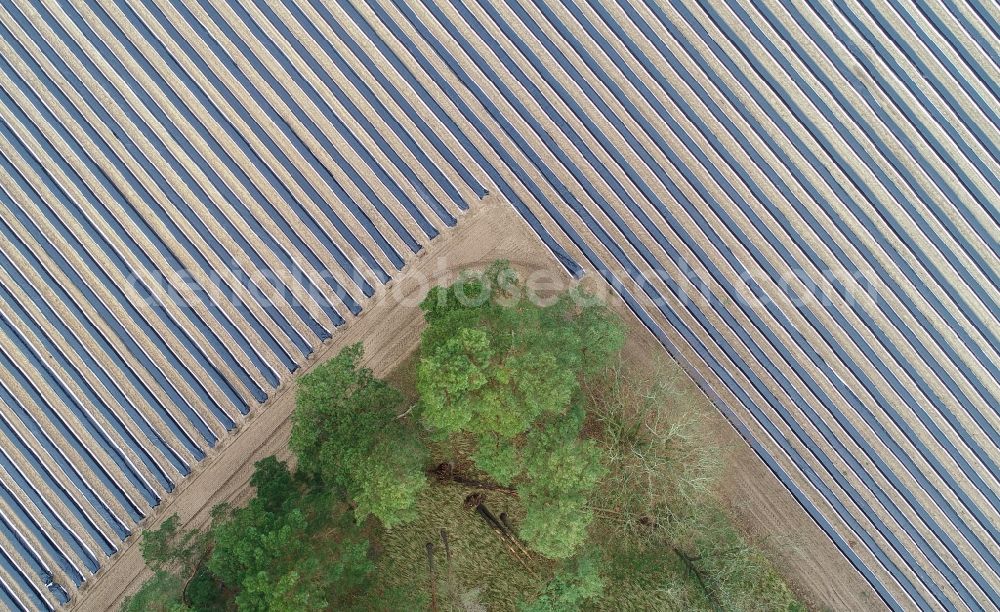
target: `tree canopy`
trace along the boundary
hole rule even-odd
[[[575,612],[581,609],[583,605],[601,594],[604,588],[603,581],[600,571],[600,558],[596,555],[587,555],[566,564],[546,585],[541,594],[533,601],[519,606],[519,612]]]
[[[430,429],[444,435],[465,431],[478,437],[481,446],[474,457],[478,466],[501,482],[509,482],[519,471],[516,455],[507,442],[526,432],[539,418],[566,413],[579,390],[581,378],[604,367],[620,349],[625,337],[621,321],[603,306],[586,303],[583,293],[565,293],[546,306],[523,297],[518,277],[506,262],[497,262],[478,275],[466,275],[450,286],[433,288],[421,305],[428,326],[423,333],[417,376],[421,421]]]
[[[232,603],[239,609],[264,612],[323,610],[343,604],[365,587],[374,566],[368,557],[370,545],[362,531],[350,518],[346,506],[327,490],[316,490],[292,475],[286,464],[271,456],[256,463],[251,482],[256,494],[245,507],[234,510],[224,505],[214,509],[212,529],[204,532],[180,532],[176,515],[169,517],[158,529],[145,532],[142,543],[144,558],[156,574],[122,606],[129,611],[160,610],[166,612],[202,611],[225,609]]]
[[[193,567],[207,550],[208,540],[203,533],[196,531],[185,531],[179,529],[179,518],[175,513],[162,522],[158,529],[145,531],[141,546],[143,556],[147,564],[154,571],[162,571],[176,568],[187,569]]]
[[[587,538],[587,529],[594,515],[588,506],[588,497],[605,473],[600,449],[593,441],[581,439],[579,435],[583,420],[583,410],[578,408],[565,416],[532,431],[528,437],[524,452],[525,478],[518,488],[525,510],[525,516],[520,532],[525,541],[536,550],[551,558],[564,558],[572,556]]]
[[[337,356],[300,378],[290,444],[299,461],[298,469],[305,474],[320,478],[325,484],[345,491],[355,506],[356,519],[360,522],[372,514],[390,528],[413,517],[413,506],[417,495],[426,485],[424,466],[426,452],[406,423],[396,418],[402,397],[400,393],[359,365],[363,350],[359,343],[343,349]]]
[[[602,476],[601,451],[594,443],[579,439],[585,412],[579,400],[581,380],[605,368],[624,343],[624,327],[616,315],[579,292],[563,293],[546,306],[524,297],[519,279],[506,262],[496,262],[479,275],[465,275],[454,284],[433,289],[421,305],[428,325],[422,336],[421,357],[417,372],[421,422],[443,436],[466,431],[479,441],[472,458],[477,467],[504,485],[516,481],[527,512],[520,534],[533,547],[550,558],[570,557],[585,540],[592,517],[586,498]]]

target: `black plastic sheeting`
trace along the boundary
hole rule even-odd
[[[17,54],[0,59],[0,174],[0,245],[0,443],[0,606],[50,609],[70,596],[55,574],[79,586],[218,440],[218,434],[268,394],[411,257],[470,208],[462,193],[481,198],[494,190],[519,213],[571,276],[597,272],[670,352],[683,359],[679,337],[707,366],[689,370],[749,444],[892,609],[971,607],[998,600],[997,509],[1000,313],[1000,211],[996,198],[1000,152],[1000,41],[995,11],[970,0],[954,11],[919,0],[882,7],[692,1],[438,2],[319,0],[185,4],[110,2],[52,8],[16,4],[6,9],[0,36]],[[882,290],[868,307],[853,302],[847,284],[832,284],[838,300],[790,312],[774,300],[748,305],[739,296],[794,292],[779,280],[788,267],[824,269],[831,255],[849,267],[860,257]],[[226,302],[197,290],[198,309],[134,303],[130,291],[154,292],[132,273],[183,273],[186,260],[209,272],[238,261],[253,269],[205,276]],[[773,125],[764,125],[747,109],[737,122],[671,45],[681,45],[725,100],[756,105]],[[703,269],[717,300],[684,300],[685,279],[668,271]],[[856,538],[881,567],[869,567],[848,542]],[[295,293],[295,282],[317,297],[318,312]],[[791,208],[766,205],[775,189]],[[964,411],[956,413],[939,398],[940,388]],[[912,601],[896,601],[885,575]],[[322,270],[332,260],[347,284]],[[737,400],[729,405],[713,390],[723,387]],[[284,296],[279,309],[259,287]],[[862,386],[845,381],[834,359]],[[973,361],[989,379],[962,368]],[[927,305],[908,300],[911,285]]]

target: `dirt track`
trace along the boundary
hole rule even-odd
[[[422,280],[432,278],[435,284],[446,281],[465,268],[480,266],[502,257],[522,271],[549,270],[552,277],[568,282],[568,277],[509,206],[488,197],[462,220],[460,227],[441,236],[387,288],[388,295],[376,298],[360,317],[349,322],[304,365],[302,372],[334,355],[342,346],[359,341],[365,344],[365,364],[381,376],[398,366],[416,347],[423,321],[416,304],[429,286]],[[767,540],[775,543],[774,558],[801,596],[812,605],[851,610],[877,608],[879,601],[859,575],[719,414],[718,433],[733,453],[732,466],[725,483],[725,493],[741,526],[756,539],[772,534],[783,534]],[[294,384],[284,384],[267,403],[254,411],[227,440],[188,477],[145,524],[151,526],[176,512],[186,529],[206,526],[212,507],[222,502],[243,503],[251,492],[248,485],[254,461],[272,454],[288,459],[287,443],[294,400]],[[135,536],[78,592],[68,607],[72,610],[115,610],[125,595],[135,590],[148,577]],[[634,318],[625,313],[633,328],[627,350],[631,359],[650,361],[662,357],[662,348]]]

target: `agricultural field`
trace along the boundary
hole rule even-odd
[[[115,608],[146,579],[138,535],[176,514],[183,530],[205,528],[216,503],[246,504],[254,462],[272,454],[285,461],[297,379],[347,346],[362,341],[366,363],[379,377],[392,375],[418,347],[422,294],[466,268],[502,258],[551,287],[585,286],[622,316],[644,364],[657,353],[718,411],[716,435],[740,459],[718,481],[721,510],[784,576],[798,600],[813,608],[986,609],[1000,600],[1000,354],[1000,13],[981,0],[893,0],[882,3],[723,0],[362,1],[346,0],[14,0],[0,8],[0,608]]]

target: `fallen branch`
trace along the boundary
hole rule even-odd
[[[455,591],[452,567],[451,550],[449,544],[448,533],[444,528],[440,528],[440,537],[442,541],[445,553],[446,569],[446,581],[450,598],[452,597]]]
[[[450,463],[441,463],[435,469],[428,471],[428,475],[435,477],[438,481],[445,482],[452,482],[470,488],[495,491],[512,495],[518,494],[515,489],[490,482],[482,481],[471,479],[455,473]]]
[[[514,531],[513,527],[510,522],[508,516],[506,512],[501,512],[500,516],[499,518],[503,525],[509,532],[513,533]]]
[[[711,590],[709,589],[705,580],[695,563],[701,557],[691,557],[676,547],[672,549],[681,560],[689,574],[693,575],[714,610],[721,611],[722,607]]]
[[[436,612],[437,608],[436,585],[434,570],[434,544],[431,542],[427,542],[425,546],[426,550],[429,574],[431,601],[431,610]]]
[[[211,547],[208,547],[195,563],[190,573],[182,586],[181,595],[181,600],[184,605],[190,605],[191,602],[189,601],[187,591],[194,578],[198,573],[202,566],[208,558],[212,551]]]
[[[485,497],[480,491],[466,496],[465,506],[476,511],[498,536],[508,549],[508,550],[532,576],[537,578],[537,574],[528,564],[525,557],[530,560],[530,553],[513,534],[509,531],[504,526],[484,503]]]

